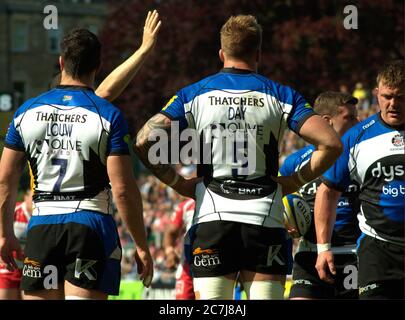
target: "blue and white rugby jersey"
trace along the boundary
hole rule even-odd
[[[277,176],[280,142],[287,127],[298,133],[303,123],[311,116],[315,114],[312,108],[299,93],[288,87],[274,82],[258,74],[245,70],[226,68],[220,72],[182,89],[168,102],[161,112],[173,120],[179,121],[180,129],[195,129],[199,138],[198,176],[204,177],[204,183],[197,185],[197,194],[196,211],[193,223],[217,220],[234,221],[259,225],[284,228],[282,221],[282,213],[283,209],[281,187],[269,177]]]
[[[357,215],[359,211],[359,203],[358,199],[359,185],[353,180],[339,198],[336,210],[336,221],[334,227],[332,238],[332,246],[339,246],[351,244],[355,245],[357,239],[360,235],[360,229],[358,228]],[[280,169],[280,174],[283,176],[291,175],[305,165],[310,160],[315,149],[314,145],[309,145],[288,156],[284,162]],[[303,238],[313,244],[317,243],[316,236],[314,219],[313,215],[315,199],[317,189],[322,182],[320,178],[318,178],[301,187],[299,192],[310,206],[312,214],[312,224]],[[316,245],[312,248],[316,250]]]
[[[350,180],[358,181],[360,187],[360,194],[361,210],[358,217],[361,231],[369,236],[404,245],[404,227],[405,163],[404,130],[391,127],[385,124],[378,113],[361,122],[352,128],[343,136],[344,152],[333,166],[323,175],[323,181],[329,186],[341,191],[347,188]]]
[[[58,87],[26,102],[17,110],[11,123],[6,137],[5,146],[17,150],[25,152],[33,175],[35,189],[33,198],[35,206],[33,215],[43,215],[69,213],[82,210],[90,210],[105,213],[112,213],[110,185],[106,165],[107,156],[115,154],[129,154],[127,142],[129,138],[127,125],[121,112],[107,101],[95,95],[92,89],[78,86],[58,86]]]

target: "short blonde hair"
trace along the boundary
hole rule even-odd
[[[261,47],[262,37],[262,29],[253,15],[239,15],[237,16],[231,16],[222,27],[220,32],[221,40],[221,49],[230,57],[243,59],[252,56]]]
[[[404,86],[404,60],[396,60],[386,64],[379,72],[377,78],[377,87],[381,83],[385,85],[390,88],[399,88]]]
[[[358,99],[346,93],[330,91],[326,91],[318,95],[314,103],[314,111],[321,115],[328,115],[333,117],[339,113],[339,107],[349,104],[355,105],[358,103]]]

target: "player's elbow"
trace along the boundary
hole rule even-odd
[[[340,139],[339,138],[335,138],[330,144],[329,149],[332,154],[337,158],[342,154],[343,150],[343,145]]]
[[[337,135],[335,136],[333,136],[324,143],[323,148],[330,158],[332,158],[335,160],[342,154],[343,150],[343,145],[341,141],[338,137]]]
[[[138,192],[136,192],[136,188],[133,183],[127,182],[129,183],[121,183],[113,185],[112,189],[113,193],[114,199],[117,202],[127,202],[129,201],[138,195]]]

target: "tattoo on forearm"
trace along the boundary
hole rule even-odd
[[[134,143],[134,150],[146,167],[150,169],[158,178],[164,182],[171,181],[175,175],[175,171],[170,164],[151,164],[148,160],[148,152],[151,147],[155,142],[148,139],[153,130],[160,129],[165,130],[168,134],[169,140],[171,135],[170,136],[171,123],[170,119],[162,114],[157,114],[150,119],[145,124],[138,133],[136,139],[136,146]]]

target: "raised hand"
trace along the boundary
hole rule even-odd
[[[157,35],[161,26],[161,20],[159,20],[159,15],[158,13],[155,9],[153,12],[149,11],[146,18],[144,28],[143,37],[142,41],[141,48],[147,52],[151,51],[155,45],[157,41]]]

